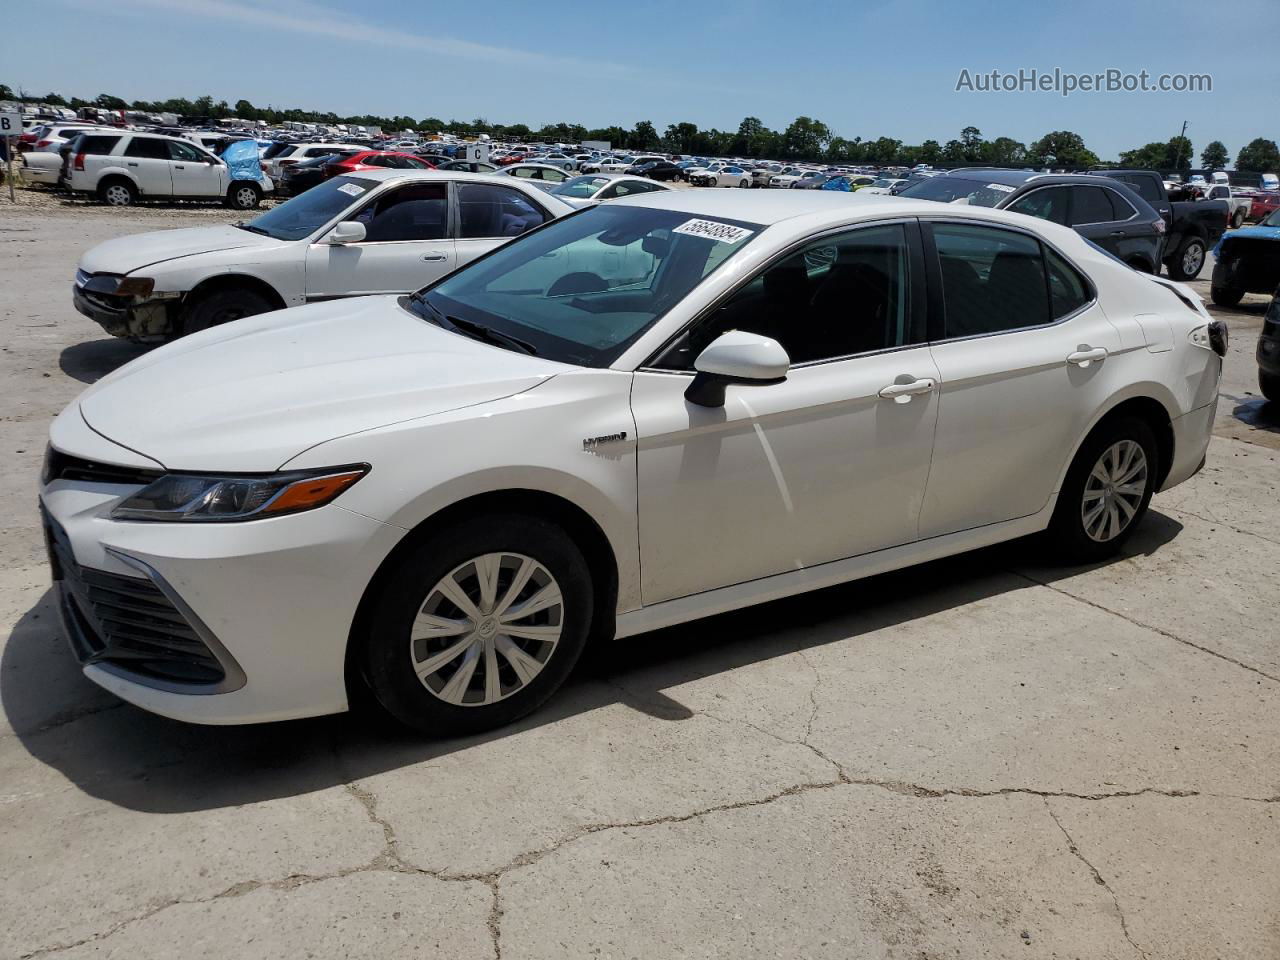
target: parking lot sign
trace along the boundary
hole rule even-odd
[[[6,138],[6,174],[11,202],[14,201],[13,186],[12,157],[14,151],[16,139],[23,131],[21,112],[0,112],[0,137]]]
[[[466,160],[470,162],[479,163],[489,163],[490,144],[484,142],[468,143],[466,149]]]

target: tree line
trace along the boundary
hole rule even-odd
[[[362,115],[340,116],[331,112],[259,107],[242,98],[233,104],[206,95],[193,100],[175,98],[162,101],[131,101],[104,93],[90,100],[50,93],[42,97],[15,95],[9,87],[0,83],[0,99],[78,108],[90,107],[223,119],[232,117],[275,124],[286,122],[375,126],[387,131],[414,130],[466,135],[487,134],[498,139],[580,143],[585,140],[602,140],[622,149],[701,155],[721,155],[849,164],[954,166],[958,165],[1025,166],[1083,169],[1102,163],[1078,133],[1056,130],[1029,144],[1002,136],[987,140],[976,126],[964,126],[958,137],[942,143],[932,138],[914,146],[890,137],[849,139],[835,134],[824,122],[802,115],[781,131],[770,129],[757,117],[745,117],[736,130],[702,129],[690,122],[672,123],[661,133],[650,120],[642,120],[630,128],[615,125],[596,129],[562,122],[534,128],[522,123],[499,124],[480,117],[467,121],[426,117]],[[1188,170],[1194,166],[1193,145],[1187,137],[1177,136],[1164,143],[1150,143],[1119,154],[1120,166],[1167,170]],[[1257,137],[1238,151],[1235,167],[1240,171],[1273,172],[1280,168],[1280,151],[1275,140]],[[1203,169],[1224,169],[1231,159],[1225,144],[1214,139],[1199,155]]]

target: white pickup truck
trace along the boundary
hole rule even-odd
[[[254,179],[236,178],[224,160],[185,139],[160,135],[112,130],[85,132],[72,142],[66,154],[65,181],[72,192],[97,196],[103,203],[116,206],[129,206],[141,199],[220,199],[233,208],[244,210],[257,208],[264,194],[274,191],[274,184],[254,162]]]
[[[1220,183],[1200,185],[1201,199],[1218,200],[1224,200],[1228,205],[1228,218],[1229,226],[1233,229],[1240,228],[1250,213],[1252,198],[1235,193],[1229,185]]]

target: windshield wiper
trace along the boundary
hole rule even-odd
[[[445,329],[475,338],[492,344],[509,348],[531,355],[536,355],[537,349],[529,342],[501,332],[476,322],[445,314],[426,298],[420,291],[409,296],[410,303],[421,304],[431,315],[428,319]]]
[[[493,344],[518,350],[529,355],[536,355],[536,348],[529,342],[512,336],[475,322],[452,316],[446,316],[445,320],[457,330]]]
[[[237,228],[258,234],[270,236],[269,232],[262,228],[257,227],[241,221],[234,224]]]

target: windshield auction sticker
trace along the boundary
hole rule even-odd
[[[986,188],[1003,193],[1010,193],[1014,191],[1015,187],[1007,185],[995,183],[987,183]]]
[[[735,244],[752,235],[754,231],[724,223],[702,219],[692,219],[673,229],[672,233],[706,238],[731,244]]]
[[[340,191],[352,196],[358,196],[365,192],[364,188],[354,183],[348,183],[338,188]]]

